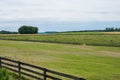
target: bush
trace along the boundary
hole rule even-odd
[[[37,34],[38,32],[38,28],[37,27],[27,26],[21,26],[18,30],[19,33],[22,34]]]
[[[0,69],[0,80],[13,80],[13,79],[10,73],[5,69]]]

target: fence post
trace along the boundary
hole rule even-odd
[[[18,68],[19,76],[19,80],[21,79],[21,63],[22,62],[18,61]]]
[[[0,68],[2,68],[2,64],[1,57],[0,58]]]
[[[44,80],[46,80],[46,73],[47,69],[45,67],[44,69]]]

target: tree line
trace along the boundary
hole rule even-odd
[[[18,32],[14,32],[2,30],[1,32],[0,30],[0,34],[18,34]]]
[[[21,26],[18,30],[18,32],[14,32],[6,31],[4,30],[0,31],[0,34],[37,34],[38,32],[38,28],[37,27],[22,25],[24,26]],[[120,32],[120,28],[116,27],[108,27],[106,28],[104,29],[106,30],[92,30],[78,31],[67,31],[70,32],[104,32],[102,31],[110,32],[117,31],[115,32]]]
[[[108,27],[104,30],[109,32],[112,31],[120,31],[120,28],[116,27]]]
[[[38,32],[38,28],[37,27],[29,26],[23,25],[25,26],[21,26],[18,30],[18,32],[5,31],[5,30],[0,31],[0,34],[37,34]]]

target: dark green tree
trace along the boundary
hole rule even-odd
[[[108,27],[104,30],[107,31],[120,31],[120,28],[116,27],[109,27],[111,28]]]
[[[105,31],[109,31],[111,29],[107,27],[105,30]]]
[[[26,25],[22,26],[18,29],[18,32],[21,34],[37,34],[38,32],[38,28],[37,27],[29,26],[24,26]]]
[[[118,28],[118,31],[120,31],[120,28]]]
[[[115,31],[119,31],[119,29],[117,28],[115,28]]]

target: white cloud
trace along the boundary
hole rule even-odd
[[[25,19],[23,20],[32,19],[36,20],[43,19],[51,19],[63,21],[120,21],[120,0],[1,0],[0,3],[0,19],[3,20],[14,20]]]

